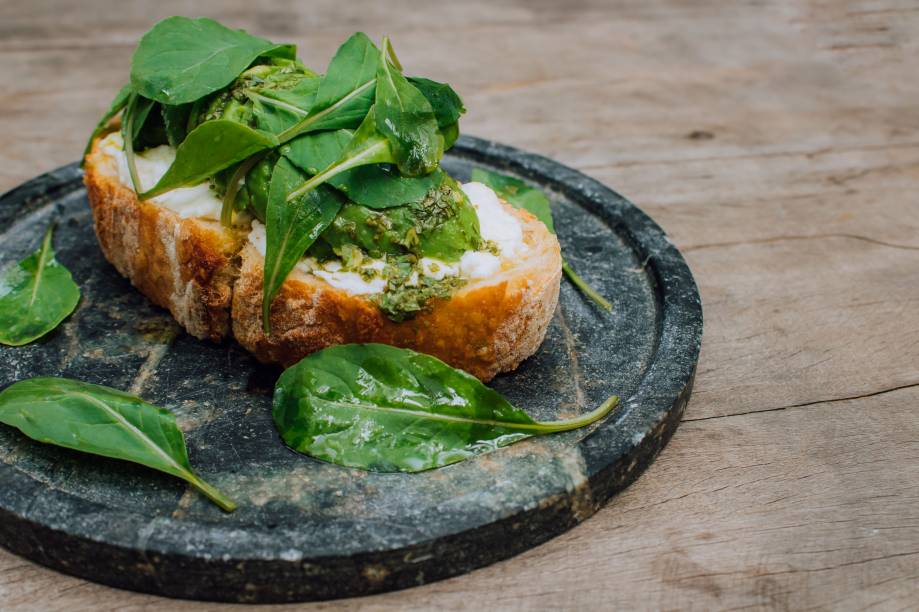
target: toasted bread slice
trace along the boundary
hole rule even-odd
[[[240,343],[262,361],[291,365],[309,353],[334,344],[358,342],[379,342],[407,348],[432,355],[487,382],[498,373],[512,370],[536,351],[543,340],[558,299],[561,270],[560,248],[556,239],[534,216],[505,204],[505,208],[520,219],[528,249],[526,258],[490,279],[470,282],[447,300],[435,300],[428,310],[405,322],[391,322],[369,299],[349,294],[312,275],[296,270],[289,276],[271,307],[271,335],[264,334],[261,317],[263,257],[251,243],[242,250],[241,274],[235,285],[232,311],[233,333]]]
[[[348,293],[311,274],[293,270],[271,306],[271,334],[264,334],[261,317],[263,257],[242,231],[225,229],[219,223],[200,219],[186,219],[154,203],[137,201],[135,192],[119,182],[116,161],[97,146],[86,159],[85,178],[99,241],[106,258],[153,302],[169,309],[178,322],[196,337],[220,341],[230,329],[238,342],[263,362],[291,365],[314,351],[337,343],[378,342],[409,348],[435,356],[487,382],[499,373],[512,370],[536,351],[543,340],[557,303],[561,273],[561,258],[558,240],[533,215],[504,204],[505,209],[521,221],[527,257],[508,265],[494,277],[470,282],[447,300],[437,300],[415,318],[399,323],[389,320],[367,297]]]
[[[154,303],[169,310],[173,316],[189,333],[198,338],[219,341],[229,333],[232,286],[238,274],[238,254],[245,241],[246,232],[230,231],[214,221],[181,217],[173,211],[153,203],[139,201],[134,190],[120,183],[116,160],[101,148],[98,141],[85,161],[84,179],[95,222],[95,230],[104,256],[117,270]]]

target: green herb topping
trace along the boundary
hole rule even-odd
[[[297,59],[295,46],[275,43],[206,19],[174,17],[163,20],[142,37],[132,61],[130,84],[120,92],[92,135],[96,139],[119,111],[128,167],[135,189],[143,200],[208,180],[224,203],[220,221],[229,227],[243,210],[266,224],[263,319],[266,331],[270,325],[270,305],[290,271],[305,253],[328,255],[351,243],[371,257],[414,255],[456,261],[466,250],[482,248],[476,214],[454,181],[439,168],[441,157],[457,138],[459,117],[465,110],[461,99],[449,85],[421,77],[405,77],[388,37],[377,47],[362,33],[353,34],[338,50],[323,76],[312,71]],[[376,300],[386,314],[402,318],[433,298],[448,296],[459,283],[427,283],[416,287],[390,287],[396,294]],[[174,162],[155,185],[139,185],[134,152],[166,144],[177,149]]]

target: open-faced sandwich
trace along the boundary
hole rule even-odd
[[[463,103],[448,84],[406,76],[387,38],[377,47],[363,33],[354,34],[340,47],[323,75],[312,71],[297,59],[294,46],[276,44],[207,20],[176,17],[159,23],[143,37],[133,58],[131,77],[94,133],[85,156],[85,178],[99,242],[107,259],[153,302],[164,307],[194,336],[219,341],[231,334],[261,361],[292,365],[307,354],[337,343],[380,342],[431,354],[486,381],[498,373],[514,369],[540,346],[557,303],[562,265],[559,244],[547,227],[527,211],[510,206],[483,183],[460,184],[440,167],[441,156],[456,140]]]

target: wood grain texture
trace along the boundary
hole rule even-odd
[[[306,609],[594,609],[915,609],[919,604],[919,106],[919,36],[919,3],[905,0],[742,2],[475,1],[442,5],[424,2],[156,2],[4,2],[0,22],[0,61],[9,69],[0,96],[0,191],[78,157],[87,133],[127,74],[130,53],[139,35],[161,16],[203,13],[274,39],[298,42],[303,57],[321,70],[339,41],[356,29],[392,35],[409,70],[450,82],[463,94],[469,111],[463,131],[542,153],[583,170],[625,194],[656,218],[686,254],[702,291],[707,323],[695,394],[672,444],[638,482],[580,527],[528,553],[462,577],[373,598],[302,606]],[[219,606],[166,600],[103,587],[55,573],[0,551],[0,600],[4,609],[89,610],[212,610]]]

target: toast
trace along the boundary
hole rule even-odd
[[[124,185],[119,178],[116,160],[99,146],[101,139],[97,139],[85,161],[84,181],[93,215],[95,231],[103,254],[111,264],[152,302],[169,310],[173,317],[192,335],[200,339],[221,340],[230,332],[230,315],[233,287],[239,268],[238,254],[245,241],[245,232],[229,230],[215,221],[193,218],[182,218],[176,213],[155,203],[139,201],[134,190]]]
[[[561,256],[558,241],[535,216],[502,202],[504,209],[520,219],[527,255],[490,278],[469,282],[448,299],[436,300],[414,318],[399,323],[389,319],[366,297],[350,294],[313,275],[296,270],[285,281],[271,307],[271,334],[264,334],[261,318],[263,257],[247,239],[247,229],[227,229],[215,221],[183,217],[151,201],[139,202],[135,192],[119,180],[116,160],[101,148],[98,139],[86,159],[84,178],[100,245],[107,260],[151,301],[169,310],[177,321],[193,336],[218,342],[230,333],[262,362],[290,366],[308,354],[336,343],[382,342],[430,354],[485,381],[513,369],[539,348],[557,304],[561,274]]]

